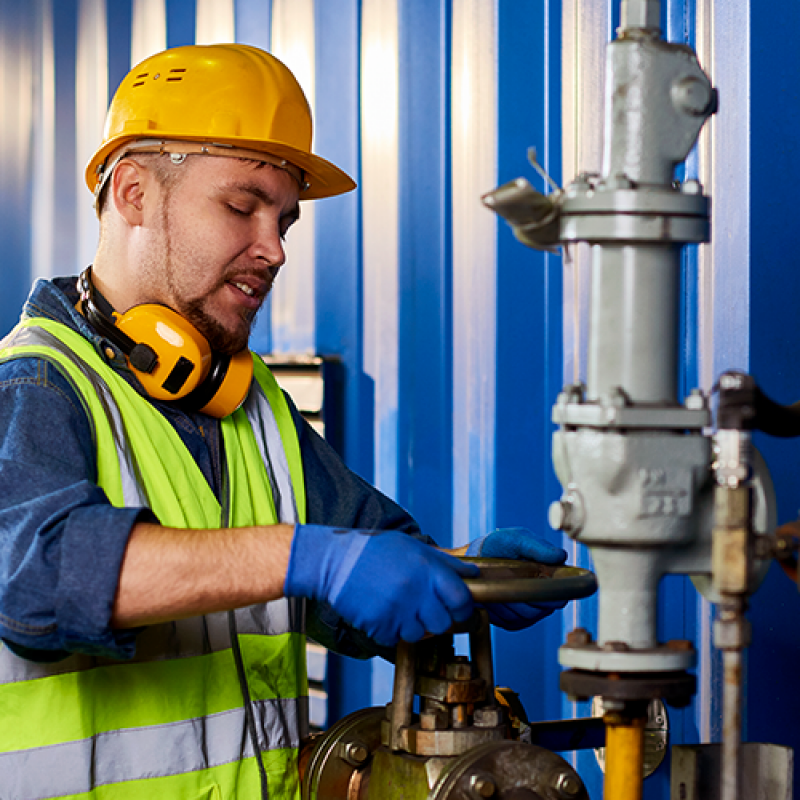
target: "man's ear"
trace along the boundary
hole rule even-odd
[[[120,216],[131,226],[141,226],[144,221],[145,188],[153,183],[153,178],[143,166],[130,159],[123,159],[115,168],[111,178],[111,184],[109,188],[110,195],[109,199]]]

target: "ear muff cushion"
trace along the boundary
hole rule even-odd
[[[227,365],[224,370],[220,367],[219,374],[214,376],[212,383],[211,372],[201,388],[205,387],[205,383],[211,384],[211,388],[216,388],[212,396],[210,391],[204,392],[201,399],[205,401],[203,405],[199,407],[199,411],[214,417],[223,418],[231,414],[238,409],[247,397],[253,378],[253,356],[249,350],[243,350],[231,357],[226,358]]]

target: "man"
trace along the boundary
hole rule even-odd
[[[53,797],[229,798],[298,796],[296,752],[304,730],[304,602],[308,602],[308,632],[332,649],[361,657],[447,630],[473,612],[465,581],[476,568],[431,546],[405,511],[346,469],[279,390],[264,364],[246,350],[252,323],[284,261],[283,238],[300,215],[299,200],[331,196],[355,188],[348,176],[310,151],[311,119],[306,101],[291,72],[266,52],[240,45],[176,48],[143,61],[121,84],[109,111],[104,141],[86,171],[102,225],[96,259],[81,277],[36,283],[17,326],[0,349],[0,632],[0,796],[7,800]],[[514,528],[483,537],[468,552],[562,562],[564,552]],[[531,624],[553,608],[517,605],[491,608],[495,621],[513,629]]]

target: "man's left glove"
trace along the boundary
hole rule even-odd
[[[564,563],[567,557],[566,551],[549,543],[543,538],[523,527],[498,529],[470,543],[466,552],[466,556],[530,560],[550,565],[558,565]],[[524,603],[503,603],[485,604],[491,622],[499,627],[512,631],[520,630],[530,626],[550,615],[556,610],[564,607],[566,602]]]

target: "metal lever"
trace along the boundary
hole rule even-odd
[[[478,578],[466,578],[465,581],[475,601],[481,603],[526,602],[545,602],[564,601],[588,597],[597,591],[596,577],[591,571],[573,566],[553,566],[530,561],[504,559],[463,557],[464,561],[477,564],[481,570]]]

